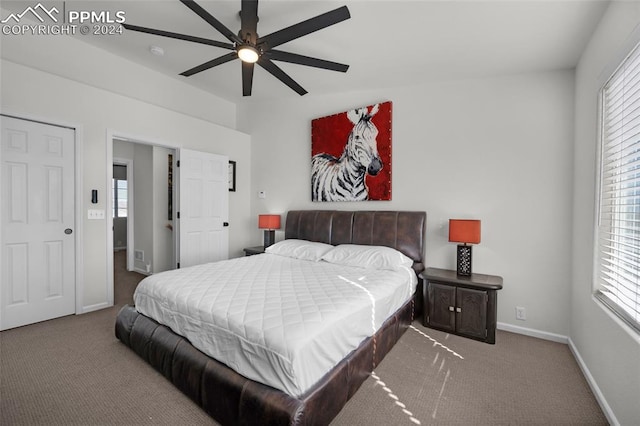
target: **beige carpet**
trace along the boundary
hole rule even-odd
[[[124,250],[114,252],[114,301],[115,305],[120,306],[127,304],[133,304],[133,294],[137,285],[145,276],[135,272],[130,272],[126,270],[126,260],[127,252]]]
[[[385,424],[391,413],[398,423],[405,417],[401,424],[417,423],[424,424],[499,425],[531,424],[560,425],[598,425],[607,423],[580,370],[566,345],[546,341],[506,332],[498,331],[496,345],[489,345],[423,327],[415,322],[375,371],[380,380],[369,379],[335,420],[335,424],[345,425],[368,424]]]
[[[490,345],[425,328],[416,321],[347,405],[331,425],[448,425],[606,425],[607,422],[567,346],[498,330],[496,345]],[[216,424],[208,416],[114,337],[114,322],[118,307],[87,314],[61,318],[0,333],[0,425],[195,425]],[[116,303],[129,303],[134,287],[142,276],[121,270],[115,273],[118,284],[115,289]]]

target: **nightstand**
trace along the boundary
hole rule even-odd
[[[495,345],[495,338],[497,319],[497,291],[501,289],[503,284],[503,277],[474,273],[469,276],[458,276],[456,271],[436,268],[428,268],[419,275],[423,280],[423,325],[429,327],[478,340]]]
[[[265,252],[264,246],[260,245],[262,246],[257,246],[245,248],[242,250],[245,252],[245,256],[249,256],[264,253],[264,250]]]

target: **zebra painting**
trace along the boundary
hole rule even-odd
[[[381,105],[377,104],[370,108],[366,107],[354,109],[346,112],[346,116],[352,128],[342,149],[342,153],[339,157],[326,152],[319,152],[312,157],[311,168],[311,189],[313,201],[361,201],[373,199],[389,199],[391,198],[371,198],[366,176],[370,179],[379,175],[385,165],[378,151],[378,139],[379,131],[372,119],[379,111]],[[390,130],[384,134],[388,140],[387,155],[390,159]],[[390,120],[390,102],[383,104]],[[390,185],[387,171],[387,179],[381,183]],[[386,191],[390,196],[390,187]]]

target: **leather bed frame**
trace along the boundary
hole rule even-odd
[[[403,334],[416,315],[416,304],[421,298],[417,295],[387,319],[375,335],[366,339],[352,352],[301,397],[293,397],[281,391],[245,378],[228,367],[197,350],[184,338],[174,333],[170,329],[139,313],[131,306],[124,306],[117,316],[115,330],[116,336],[206,411],[214,419],[224,425],[324,425],[329,424]],[[396,248],[414,260],[414,270],[418,273],[424,269],[423,259],[426,219],[426,212],[297,210],[288,212],[285,227],[285,239],[295,238],[328,243],[335,245],[347,243],[369,245],[382,245]]]

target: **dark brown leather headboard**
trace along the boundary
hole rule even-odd
[[[328,243],[333,245],[344,244],[378,245],[391,247],[396,249],[414,260],[413,268],[418,273],[424,270],[424,253],[426,222],[426,212],[412,211],[348,211],[326,210],[292,210],[287,213],[285,228],[285,239],[300,239]]]

